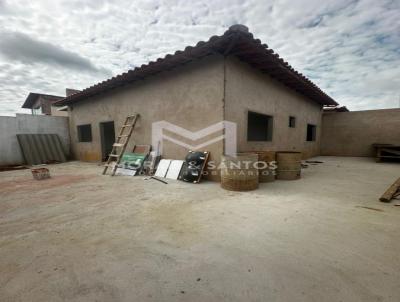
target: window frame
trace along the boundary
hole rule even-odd
[[[274,119],[273,115],[266,114],[251,110],[247,110],[246,115],[247,120],[246,127],[247,125],[246,138],[247,142],[272,142],[273,140],[274,123]],[[269,120],[267,120],[266,131],[266,139],[264,140],[256,139],[249,137],[250,126],[249,128],[250,116],[252,114],[260,116],[265,117]]]
[[[78,142],[92,142],[93,137],[92,136],[92,128],[91,124],[80,124],[82,125],[77,125],[77,130]],[[82,137],[82,128],[85,127],[89,127],[89,131],[90,131],[87,138],[84,139],[83,135]]]

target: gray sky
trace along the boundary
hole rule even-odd
[[[0,115],[11,115],[17,112],[27,112],[20,108],[29,92],[65,95],[65,87],[83,89],[96,83],[167,54],[204,40],[215,34],[221,35],[231,24],[239,23],[247,25],[252,33],[277,52],[296,69],[306,75],[340,104],[348,106],[351,110],[399,107],[400,89],[400,1],[371,0],[359,1],[332,0],[282,1],[251,0],[181,1],[160,0],[126,1],[108,1],[104,0],[82,1],[74,0],[30,1],[0,0]]]

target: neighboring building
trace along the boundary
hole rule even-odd
[[[67,107],[54,106],[54,102],[55,103],[65,98],[64,96],[58,96],[38,93],[34,93],[30,92],[21,108],[31,109],[32,115],[41,115],[64,116],[68,116]],[[78,90],[67,88],[66,91],[66,97],[70,96],[81,91]]]
[[[237,123],[237,139],[238,151],[263,150],[291,150],[302,151],[305,158],[318,155],[320,151],[321,118],[324,106],[335,106],[339,105],[308,79],[293,68],[259,40],[254,38],[244,25],[234,25],[221,36],[212,36],[208,42],[200,42],[194,47],[189,47],[175,53],[83,90],[60,101],[57,105],[68,105],[72,148],[75,157],[80,160],[99,161],[106,157],[104,151],[110,147],[105,145],[106,137],[110,135],[114,141],[115,132],[123,123],[127,115],[136,112],[141,115],[131,140],[128,150],[135,144],[151,144],[152,123],[164,120],[191,131],[196,131],[221,121],[225,120]],[[188,150],[169,141],[165,141],[162,155],[166,158],[183,158]],[[211,159],[218,162],[224,151],[224,142],[218,142],[204,148],[211,152]],[[203,139],[221,135],[221,132]]]
[[[59,112],[55,109],[57,108],[52,108],[54,103],[61,100],[66,97],[38,93],[34,93],[30,92],[21,108],[31,109],[32,115],[54,115],[67,116],[67,112],[60,111],[60,114],[56,114]]]

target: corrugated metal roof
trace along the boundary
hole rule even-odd
[[[43,164],[50,163],[55,161],[60,162],[66,162],[66,157],[63,150],[59,136],[56,134],[17,134],[17,138],[19,142],[24,157],[27,164],[32,165]]]
[[[195,47],[188,46],[182,51],[176,51],[173,55],[169,54],[164,57],[134,69],[85,89],[82,91],[67,97],[56,104],[61,105],[70,105],[77,102],[85,100],[92,96],[105,92],[111,89],[129,84],[147,77],[192,61],[192,60],[218,53],[225,56],[229,55],[233,55],[274,78],[290,88],[295,90],[322,105],[338,105],[333,99],[326,94],[306,77],[292,68],[289,64],[282,59],[258,39],[255,39],[245,26],[241,25],[233,25],[221,36],[213,36],[207,42],[199,41]]]

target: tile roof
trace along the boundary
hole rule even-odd
[[[34,93],[30,92],[26,99],[21,108],[26,108],[31,109],[39,97],[43,97],[43,98],[51,101],[52,102],[59,101],[65,99],[65,97],[38,93]]]
[[[173,54],[169,54],[164,57],[146,64],[85,89],[58,102],[57,105],[70,105],[106,91],[135,82],[144,78],[170,69],[203,57],[215,54],[221,54],[225,56],[233,55],[264,73],[269,75],[278,81],[322,105],[335,106],[338,104],[305,76],[295,70],[277,54],[265,44],[262,44],[259,39],[255,39],[246,26],[242,25],[232,25],[222,36],[213,36],[206,42],[202,41],[198,42],[194,47],[188,46],[182,51],[177,51]]]

